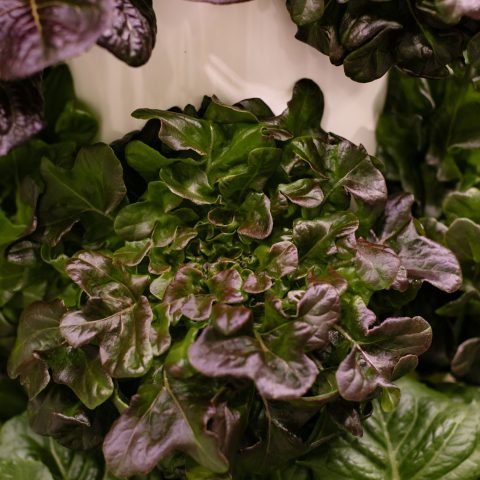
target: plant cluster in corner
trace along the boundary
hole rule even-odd
[[[66,0],[3,0],[0,5],[0,155],[4,155],[14,146],[20,144],[42,130],[50,119],[44,117],[43,74],[44,69],[85,51],[95,44],[105,48],[128,65],[139,66],[147,62],[155,44],[157,30],[156,19],[151,0],[77,0],[73,2]]]
[[[381,164],[362,148],[319,128],[323,111],[323,94],[311,80],[298,81],[287,109],[278,117],[259,99],[247,99],[232,107],[206,96],[199,109],[137,110],[134,116],[148,120],[144,128],[112,144],[87,146],[75,127],[62,139],[57,130],[69,102],[56,106],[58,115],[49,145],[36,139],[0,159],[0,165],[14,180],[2,199],[2,217],[8,237],[1,237],[4,256],[1,272],[11,271],[17,278],[15,285],[6,279],[1,292],[3,324],[10,328],[5,345],[9,376],[18,378],[28,393],[30,423],[35,431],[77,451],[102,445],[109,471],[122,478],[154,470],[167,478],[253,478],[255,474],[266,478],[278,467],[296,468],[294,462],[345,430],[358,435],[376,397],[384,411],[393,410],[401,394],[393,381],[413,369],[432,341],[430,325],[421,317],[390,315],[386,305],[408,301],[424,281],[448,293],[462,285],[459,265],[452,252],[424,236],[421,225],[412,217],[410,197],[400,194],[388,197]],[[0,431],[0,448],[7,428],[24,429],[25,418]],[[66,71],[53,69],[47,88]],[[10,339],[21,310],[14,346]]]
[[[393,66],[410,75],[428,78],[444,78],[450,76],[453,67],[469,61],[465,51],[470,49],[478,57],[480,42],[480,7],[476,1],[446,0],[388,0],[384,1],[366,0],[311,0],[286,0],[292,20],[299,26],[296,38],[307,43],[328,56],[334,65],[342,65],[347,76],[358,82],[369,82],[381,77]]]

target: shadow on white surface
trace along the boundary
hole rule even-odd
[[[128,131],[140,127],[142,123],[129,115],[137,108],[145,107],[165,109],[175,105],[182,107],[188,103],[198,105],[204,94],[218,96],[222,101],[232,103],[248,97],[260,97],[278,114],[285,108],[295,81],[304,77],[311,78],[319,84],[325,94],[325,112],[322,127],[343,136],[356,143],[362,143],[370,153],[374,153],[375,145],[374,131],[376,120],[385,95],[386,80],[382,79],[368,84],[358,84],[345,77],[342,68],[332,66],[327,57],[294,38],[296,27],[290,19],[283,0],[257,0],[235,5],[217,6],[180,0],[154,0],[158,26],[157,44],[150,63],[136,70],[122,63],[106,51],[97,47],[70,62],[74,75],[79,96],[90,104],[102,119],[101,139],[107,141],[120,137]]]

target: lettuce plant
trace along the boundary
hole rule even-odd
[[[53,2],[46,0],[3,0],[0,5],[0,155],[7,153],[12,146],[18,145],[42,130],[48,121],[43,115],[42,74],[43,69],[85,51],[96,43],[129,65],[140,66],[147,62],[155,45],[156,33],[156,20],[151,0],[78,0],[74,2],[63,0]]]
[[[371,413],[371,401],[376,397],[386,412],[398,403],[400,392],[393,382],[416,366],[418,357],[431,343],[431,326],[421,317],[390,315],[389,306],[394,300],[408,303],[412,291],[424,282],[449,293],[461,286],[460,265],[447,248],[425,237],[404,195],[388,196],[380,163],[362,148],[319,128],[323,112],[323,94],[311,80],[298,81],[287,109],[277,117],[260,99],[247,99],[232,107],[207,96],[199,109],[137,110],[133,116],[148,120],[143,130],[131,134],[109,146],[102,144],[55,148],[54,144],[40,152],[25,178],[41,192],[34,206],[22,213],[30,227],[15,229],[4,245],[6,268],[16,268],[22,276],[39,269],[45,286],[22,311],[8,363],[9,376],[18,378],[28,393],[30,422],[34,430],[78,451],[102,444],[107,465],[112,474],[125,477],[157,470],[175,478],[228,477],[263,475],[315,450],[342,430],[361,435],[363,419]],[[16,312],[26,288],[21,286],[2,310]],[[18,214],[6,201],[5,218],[14,225]],[[2,158],[8,164],[18,153]]]
[[[457,0],[389,0],[380,2],[373,0],[335,0],[327,2],[323,0],[287,0],[287,5],[292,19],[298,26],[297,39],[307,43],[330,57],[330,61],[335,65],[343,65],[346,75],[357,82],[368,82],[381,77],[393,66],[408,74],[429,78],[443,78],[449,76],[453,65],[464,63],[464,53],[470,42],[478,48],[480,25],[480,10],[477,2]]]
[[[460,72],[446,81],[421,81],[392,72],[389,81],[387,102],[377,128],[377,136],[379,143],[378,155],[385,161],[392,188],[400,188],[411,193],[410,202],[415,201],[415,206],[428,236],[451,248],[461,262],[463,274],[463,282],[461,292],[455,295],[442,295],[437,291],[427,299],[421,291],[416,302],[407,307],[427,315],[434,328],[434,345],[426,357],[423,365],[431,371],[449,370],[460,379],[479,384],[480,380],[476,364],[480,354],[480,326],[478,319],[480,293],[479,286],[479,266],[478,241],[480,229],[479,205],[480,191],[479,173],[480,145],[480,128],[478,124],[478,113],[480,109],[480,93],[475,90],[470,80],[477,73],[471,68],[464,72]]]

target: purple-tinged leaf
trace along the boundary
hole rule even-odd
[[[228,336],[236,333],[252,320],[252,311],[244,306],[233,306],[225,304],[216,304],[213,308],[212,313],[213,325],[219,332],[226,336]]]
[[[270,248],[268,258],[268,264],[265,272],[275,278],[281,278],[296,271],[298,267],[298,252],[296,246],[292,243],[288,241],[284,241],[273,244]]]
[[[352,326],[349,330],[349,340],[353,342],[351,351],[340,364],[336,373],[336,377],[340,395],[345,399],[351,401],[362,401],[367,399],[380,387],[392,387],[391,381],[416,365],[417,361],[415,357],[425,352],[429,348],[432,338],[431,326],[421,317],[411,317],[388,318],[374,327],[375,315],[365,305],[362,300],[357,299],[354,303],[350,313]]]
[[[58,0],[54,2],[47,0],[3,0],[0,6],[0,80],[14,80],[27,77],[40,71],[49,66],[83,52],[96,43],[98,37],[110,26],[111,0],[78,0],[74,3],[67,0]]]
[[[333,144],[329,145],[323,161],[324,163],[332,190],[342,187],[354,197],[362,200],[368,204],[373,204],[386,201],[387,195],[387,190],[385,180],[382,174],[374,165],[371,158],[362,146],[358,147],[346,140],[342,139],[339,141],[335,139]]]
[[[208,3],[218,5],[225,5],[237,3],[242,3],[248,1],[252,1],[250,0],[189,0],[192,1],[204,3]]]
[[[312,330],[313,335],[307,340],[307,347],[311,349],[318,350],[324,349],[329,344],[329,331],[340,317],[340,301],[338,292],[336,288],[327,284],[318,284],[311,287],[306,291],[297,305],[297,318],[307,323],[313,327]]]
[[[210,291],[215,297],[217,302],[230,303],[240,303],[244,301],[244,297],[241,292],[242,284],[242,278],[236,269],[227,269],[219,272],[209,279],[208,283]]]
[[[480,337],[473,337],[466,340],[458,347],[451,364],[452,372],[458,377],[464,380],[478,384],[480,383],[480,375],[478,371],[478,366],[480,359]]]
[[[371,243],[361,239],[357,240],[357,251],[355,259],[357,275],[372,289],[377,290],[389,289],[397,278],[401,264],[400,260],[393,250],[383,245]]]
[[[193,320],[204,320],[209,318],[213,304],[215,300],[214,296],[205,292],[202,287],[204,279],[203,273],[199,270],[191,266],[183,266],[178,271],[165,290],[164,298],[164,302],[169,305],[169,314],[176,319],[181,314]]]
[[[248,237],[260,240],[267,238],[271,234],[273,227],[273,219],[270,210],[270,199],[264,194],[251,192],[241,206],[239,211],[239,215],[242,219],[237,232]]]
[[[243,291],[253,294],[258,294],[266,291],[270,289],[273,284],[272,278],[264,272],[256,273],[252,272],[248,274],[248,275],[242,286]]]
[[[396,240],[400,247],[397,253],[404,267],[406,268],[409,278],[427,281],[439,289],[449,293],[453,292],[459,289],[462,283],[462,273],[457,259],[450,250],[431,240],[418,234],[412,221],[397,237]]]
[[[42,130],[45,125],[43,112],[44,104],[44,100],[41,91],[40,78],[33,77],[22,81],[10,82],[6,82],[0,81],[0,156],[6,154],[14,147],[24,142]]]
[[[90,347],[82,349],[76,349],[69,347],[62,346],[50,352],[47,357],[49,366],[52,371],[52,376],[55,383],[68,385],[86,407],[93,410],[106,401],[112,395],[114,388],[113,382],[111,378],[103,369],[98,354],[98,350],[94,347]]]
[[[129,407],[114,424],[105,439],[103,449],[108,468],[115,476],[124,477],[149,473],[158,463],[178,451],[188,454],[198,463],[217,473],[222,473],[228,470],[229,464],[221,450],[222,439],[210,428],[212,423],[215,424],[217,417],[224,415],[224,411],[218,411],[215,405],[206,401],[180,381],[172,379],[167,380],[166,375],[164,386],[147,384],[143,385],[132,399]]]
[[[306,208],[313,208],[319,206],[322,202],[324,197],[320,181],[316,179],[304,178],[306,179],[301,179],[289,184],[283,184],[279,185],[279,191],[289,199],[293,203]]]
[[[335,243],[337,239],[344,238],[355,233],[359,225],[359,220],[352,212],[345,212],[341,213],[336,213],[327,217],[311,220],[299,220],[294,224],[293,233],[293,240],[299,251],[301,257],[320,258],[324,258],[325,254],[335,253],[336,249]]]
[[[48,384],[50,380],[47,363],[40,357],[40,353],[59,347],[63,342],[59,327],[59,323],[66,310],[63,302],[59,301],[49,302],[37,302],[32,304],[24,310],[20,318],[16,342],[9,359],[8,366],[8,373],[11,378],[20,377],[20,381],[27,391],[30,398],[37,396]]]
[[[382,223],[382,231],[380,235],[380,240],[384,242],[391,238],[393,238],[397,235],[409,224],[412,219],[411,210],[414,202],[414,198],[412,194],[400,193],[389,196],[389,197],[384,210],[384,217]]]
[[[306,342],[311,335],[311,327],[303,322],[291,322],[284,327],[276,331],[275,335],[266,336],[262,340],[247,336],[225,338],[211,327],[206,328],[189,350],[189,358],[193,367],[206,376],[215,378],[229,376],[244,378],[250,378],[255,384],[260,394],[267,399],[285,400],[300,397],[305,394],[312,385],[318,372],[317,367],[303,352],[303,348]]]
[[[111,377],[118,378],[138,377],[145,374],[149,368],[153,357],[152,347],[150,341],[151,326],[153,314],[148,301],[145,297],[140,297],[139,301],[119,311],[115,311],[108,316],[99,318],[95,315],[96,305],[88,304],[84,311],[73,311],[66,314],[61,321],[60,330],[62,335],[70,345],[77,348],[90,343],[96,339],[99,343],[101,364]]]
[[[188,318],[195,321],[200,321],[208,319],[211,315],[213,303],[214,303],[215,299],[212,295],[206,294],[191,294],[185,297],[181,307],[181,313]],[[172,310],[171,313],[175,313]]]
[[[146,63],[149,59],[155,45],[157,31],[156,18],[154,10],[152,6],[152,0],[112,0],[113,4],[111,25],[100,37],[97,41],[98,45],[108,50],[118,58],[131,66],[137,67]]]
[[[87,293],[89,297],[100,297],[102,301],[113,309],[131,305],[135,300],[139,298],[146,286],[147,277],[143,276],[134,276],[128,272],[124,265],[105,255],[95,252],[84,251],[79,253],[67,262],[65,269],[70,278],[83,290]]]
[[[97,446],[101,443],[103,435],[103,426],[100,412],[88,412],[69,390],[62,386],[53,386],[30,402],[28,410],[30,427],[37,434],[50,437],[62,445],[73,450],[87,450]]]

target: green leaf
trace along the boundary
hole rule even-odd
[[[401,381],[402,398],[396,410],[391,413],[384,413],[376,404],[373,416],[366,422],[364,436],[360,439],[349,435],[335,440],[308,457],[301,463],[310,467],[316,476],[333,480],[341,480],[348,478],[354,480],[382,480],[386,478],[401,480],[413,479],[418,480],[427,480],[435,478],[446,480],[475,480],[480,473],[479,460],[480,453],[478,432],[480,427],[476,413],[478,409],[478,395],[474,389],[460,387],[455,394],[444,393],[425,386],[411,379]]]
[[[133,141],[128,143],[126,147],[125,152],[127,163],[147,180],[153,180],[158,177],[160,169],[171,164],[176,160],[172,159],[168,159],[155,149],[138,140]]]
[[[121,166],[110,147],[101,143],[93,146],[82,148],[77,156],[74,167],[68,171],[56,166],[45,158],[42,162],[41,172],[46,184],[46,191],[41,200],[39,210],[41,226],[45,228],[45,238],[47,243],[56,244],[67,231],[87,213],[93,213],[103,216],[109,216],[124,198],[126,191],[123,181],[122,170]]]
[[[337,239],[345,237],[352,234],[357,230],[359,223],[358,218],[350,212],[345,212],[334,214],[321,219],[309,220],[299,220],[295,222],[293,230],[293,240],[299,251],[301,259],[308,257],[313,259],[323,257],[331,248]]]
[[[458,218],[452,222],[445,235],[446,244],[455,254],[461,262],[469,262],[480,263],[480,247],[478,240],[480,237],[480,226],[468,218]]]
[[[50,303],[42,302],[34,303],[24,310],[20,319],[16,342],[9,359],[8,366],[8,373],[11,378],[20,377],[20,381],[27,391],[30,398],[36,397],[48,384],[50,379],[47,363],[42,359],[40,354],[61,345],[63,341],[59,328],[60,320],[66,311],[65,307],[61,301],[55,301]]]
[[[8,421],[0,428],[0,457],[3,462],[24,463],[33,463],[37,467],[36,471],[43,473],[46,469],[50,476],[46,476],[44,480],[62,478],[80,480],[102,480],[104,471],[101,464],[93,453],[71,450],[63,447],[50,438],[46,438],[35,433],[29,428],[27,415],[23,414]],[[28,479],[36,479],[34,471],[29,470]],[[15,476],[12,480],[23,478]]]
[[[382,245],[372,243],[362,240],[358,240],[357,245],[357,251],[355,259],[356,274],[363,280],[368,287],[377,290],[389,289],[397,277],[401,264],[399,257],[395,254],[393,250]]]
[[[198,167],[190,165],[172,165],[174,166],[163,168],[160,172],[160,177],[165,183],[171,192],[198,205],[215,203],[216,199],[214,190],[209,183],[209,179],[204,171]]]
[[[444,202],[443,208],[447,217],[451,219],[460,218],[467,218],[476,223],[480,223],[480,190],[476,188],[471,188],[464,192],[453,192],[447,196]]]
[[[156,118],[161,120],[161,128],[159,134],[159,138],[172,149],[177,150],[192,150],[201,155],[207,155],[210,151],[215,141],[215,137],[217,133],[212,122],[191,117],[185,114],[168,111],[149,109],[138,109],[131,114],[136,118],[141,119],[151,119]]]
[[[301,179],[289,184],[283,184],[279,185],[279,191],[289,199],[293,203],[306,208],[313,208],[318,206],[322,203],[324,196],[321,187],[321,183],[315,179]]]
[[[0,460],[0,471],[4,480],[53,480],[53,477],[45,466],[39,462],[28,460],[19,459],[13,460]]]
[[[278,117],[273,120],[273,123],[286,130],[295,136],[305,135],[315,133],[319,131],[324,109],[324,99],[323,94],[319,87],[311,80],[307,79],[301,79],[295,83],[293,90],[292,99],[288,102],[286,110]],[[313,0],[314,6],[310,6],[310,11],[316,8],[323,6],[323,1]],[[304,10],[303,15],[306,15]]]

